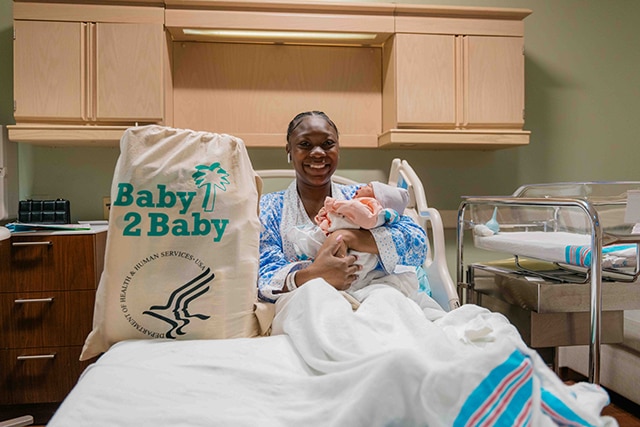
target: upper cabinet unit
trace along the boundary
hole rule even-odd
[[[379,140],[380,146],[401,147],[424,146],[454,148],[497,148],[528,144],[530,132],[524,131],[524,30],[523,19],[531,12],[527,10],[497,9],[475,9],[461,8],[442,10],[433,7],[407,6],[398,5],[396,12],[396,33],[384,46],[383,105],[383,133]]]
[[[396,66],[395,77],[386,88],[390,97],[385,123],[386,128],[442,128],[458,129],[492,127],[521,129],[523,125],[524,95],[524,79],[523,38],[468,36],[452,36],[421,34],[398,34],[386,46]]]
[[[250,147],[284,147],[286,123],[300,111],[322,110],[335,119],[340,129],[343,148],[498,149],[529,144],[529,132],[524,129],[524,20],[532,11],[525,9],[450,7],[381,3],[257,0],[88,0],[14,1],[15,45],[14,58],[15,126],[9,126],[9,139],[20,142],[93,145],[99,142],[117,144],[125,128],[134,124],[158,123],[169,126],[237,135]]]
[[[118,140],[123,129],[135,123],[161,123],[164,116],[164,89],[163,70],[165,45],[163,8],[147,6],[87,5],[15,2],[14,7],[14,115],[17,125],[10,128],[10,137],[15,140],[36,142],[41,138],[57,138],[54,133],[60,133],[59,139]]]

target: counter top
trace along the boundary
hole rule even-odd
[[[0,226],[0,241],[10,238],[11,234],[9,230],[6,227]]]
[[[72,224],[50,225],[43,224],[38,227],[34,225],[34,228],[30,230],[18,231],[11,231],[9,235],[18,236],[31,236],[54,235],[94,234],[96,234],[108,231],[108,225],[102,224]],[[83,228],[72,228],[74,225]],[[2,234],[1,229],[0,231],[0,237]]]

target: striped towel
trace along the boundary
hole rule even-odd
[[[602,248],[602,266],[605,268],[611,268],[636,267],[636,257],[637,245],[633,244],[615,245],[607,246]],[[565,259],[567,264],[575,265],[585,267],[591,267],[591,245],[568,245],[565,249]]]

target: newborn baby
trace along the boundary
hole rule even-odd
[[[327,234],[339,229],[350,228],[356,228],[371,229],[387,223],[392,223],[398,220],[406,208],[409,198],[407,190],[374,181],[357,190],[353,199],[349,200],[337,200],[331,197],[326,198],[323,206],[318,213],[315,220],[319,227]]]
[[[295,242],[294,247],[299,260],[313,259],[328,234],[337,230],[346,228],[355,229],[370,229],[398,221],[406,208],[409,200],[408,190],[374,181],[363,186],[357,190],[353,199],[349,200],[337,200],[331,197],[326,197],[324,205],[319,211],[315,218],[317,226],[309,227],[295,227],[287,231],[289,240]],[[351,285],[347,292],[352,293],[364,287],[374,279],[380,279],[388,274],[381,270],[375,270],[378,263],[378,255],[362,252],[350,251],[358,257],[357,263],[363,266],[358,277]],[[390,277],[389,280],[395,288],[406,286],[401,283],[411,283],[410,289],[399,289],[407,296],[417,290],[417,279],[408,281]],[[397,271],[408,272],[415,276],[415,268],[409,268],[403,270],[400,265]]]

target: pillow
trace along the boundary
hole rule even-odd
[[[252,167],[243,141],[233,136],[151,125],[131,128],[124,132],[120,145],[121,153],[116,165],[111,191],[111,203],[104,268],[97,291],[92,330],[85,342],[80,359],[87,360],[105,351],[116,342],[128,339],[203,339],[250,337],[258,334],[258,325],[254,312],[257,290],[260,224],[258,214],[260,179]]]

